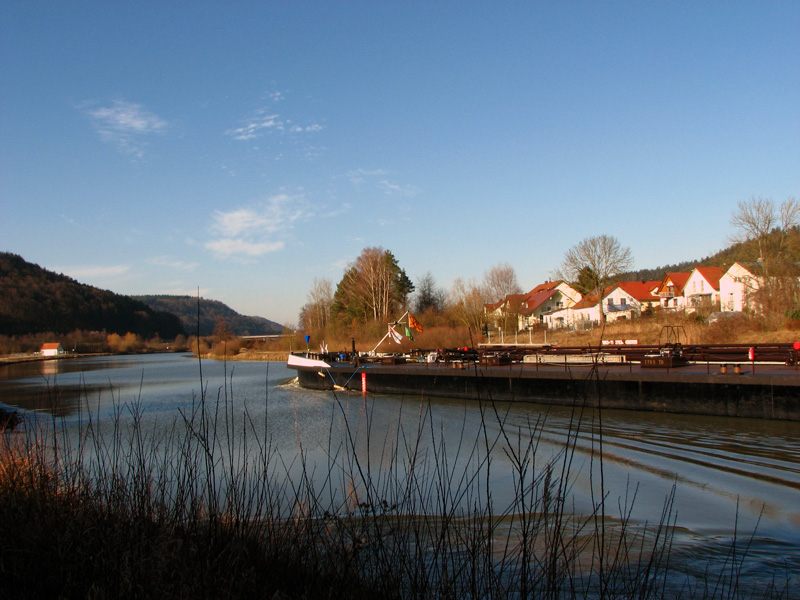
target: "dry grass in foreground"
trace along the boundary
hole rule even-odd
[[[666,498],[660,522],[641,525],[630,523],[632,504],[606,506],[602,483],[591,515],[571,514],[572,465],[580,428],[596,427],[576,408],[574,426],[560,452],[545,462],[536,452],[546,424],[542,418],[530,421],[523,437],[518,423],[506,424],[504,414],[486,409],[477,439],[462,439],[450,449],[427,406],[413,425],[395,424],[395,437],[372,429],[369,409],[352,426],[336,394],[331,394],[331,416],[328,465],[307,464],[302,448],[283,456],[270,439],[267,421],[256,423],[234,406],[227,389],[214,400],[201,395],[174,423],[147,429],[142,402],[118,408],[109,422],[99,423],[88,414],[77,438],[60,429],[58,419],[27,419],[22,429],[0,436],[0,598],[261,598],[277,600],[321,598],[456,599],[561,598],[789,598],[789,583],[778,574],[756,591],[739,580],[747,565],[741,541],[733,539],[730,559],[688,580],[671,553],[675,522],[671,498]],[[510,463],[509,484],[516,494],[509,506],[495,507],[487,483],[495,451]],[[471,457],[459,467],[456,457]]]

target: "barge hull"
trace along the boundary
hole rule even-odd
[[[518,364],[504,366],[464,365],[462,369],[449,366],[418,364],[395,365],[334,363],[327,368],[291,367],[297,370],[299,384],[305,388],[323,390],[342,389],[362,391],[362,376],[366,392],[418,397],[439,397],[482,401],[531,402],[568,406],[578,406],[722,416],[800,421],[800,377],[793,368],[775,373],[749,374],[709,373],[685,368],[654,372],[615,367],[551,369]]]

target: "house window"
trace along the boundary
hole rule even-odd
[[[608,305],[609,307],[613,307],[614,304],[613,299],[614,298],[609,297],[608,300]]]
[[[623,297],[621,300],[621,304],[622,306],[626,306],[627,303],[626,298]]]

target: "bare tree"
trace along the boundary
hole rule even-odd
[[[325,278],[315,278],[313,282],[312,287],[307,296],[307,303],[303,306],[301,314],[301,322],[303,327],[307,329],[320,329],[325,327],[328,323],[333,302],[333,291],[332,282]]]
[[[757,242],[759,251],[759,260],[763,267],[765,275],[770,276],[775,261],[779,261],[785,249],[786,237],[790,229],[797,226],[800,222],[800,204],[793,198],[789,198],[777,208],[771,199],[753,198],[746,201],[738,201],[738,210],[731,216],[731,223],[738,231],[733,237],[733,241],[741,243],[752,240]]]
[[[522,291],[518,283],[516,273],[513,267],[507,263],[501,263],[488,270],[484,275],[484,286],[489,296],[496,301],[504,300],[508,295],[518,294]]]
[[[731,240],[740,243],[751,241],[757,242],[759,252],[757,272],[758,282],[747,291],[747,295],[766,321],[768,326],[775,326],[786,316],[794,312],[800,302],[800,286],[798,282],[796,265],[783,262],[786,246],[786,240],[789,230],[800,225],[800,205],[795,198],[789,198],[777,207],[771,199],[753,198],[738,202],[737,211],[731,216],[731,223],[737,230]]]
[[[562,264],[553,274],[554,278],[574,282],[581,280],[585,281],[584,285],[590,287],[600,300],[605,289],[619,274],[629,270],[633,267],[633,257],[630,248],[621,246],[620,242],[613,236],[601,235],[586,238],[568,250],[565,255]],[[601,307],[601,319],[605,318]]]
[[[454,319],[462,323],[475,332],[480,332],[485,321],[484,312],[484,305],[489,301],[485,286],[480,285],[473,280],[465,281],[458,277],[454,282],[449,296],[450,306],[450,311]]]
[[[502,303],[495,318],[496,322],[504,330],[508,330],[512,325],[515,331],[518,326],[519,303],[513,296],[521,294],[522,290],[518,283],[516,273],[513,267],[507,263],[502,263],[493,267],[484,273],[483,286],[490,302]]]

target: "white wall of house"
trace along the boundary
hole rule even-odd
[[[739,263],[734,263],[725,273],[720,280],[720,302],[722,311],[742,311],[748,308],[752,308],[752,301],[748,301],[748,295],[759,289],[761,283],[760,279]]]
[[[537,307],[529,314],[519,314],[519,329],[522,330],[529,327],[535,326],[540,323],[548,324],[551,320],[549,317],[550,313],[558,312],[571,307],[582,299],[581,293],[565,282],[561,282],[556,287],[554,293]],[[564,314],[557,318],[564,318]]]
[[[716,303],[720,301],[720,291],[710,284],[697,269],[694,269],[691,274],[684,288],[685,306],[688,311],[705,301]]]
[[[640,316],[642,309],[642,303],[617,285],[602,298],[602,307],[608,322],[612,322],[623,317],[628,319]]]
[[[600,324],[600,308],[598,303],[591,306],[572,310],[573,316],[573,324],[575,327],[579,327],[584,324],[591,322],[596,324]]]
[[[570,307],[554,311],[545,315],[543,321],[550,329],[569,328],[574,328],[579,329],[583,327],[588,327],[590,323],[597,324],[600,320],[600,314],[598,305],[575,309],[574,305]]]
[[[668,310],[683,310],[685,307],[685,297],[682,295],[677,293],[673,296],[664,297],[660,299],[660,308]]]

